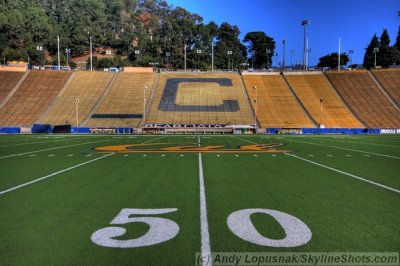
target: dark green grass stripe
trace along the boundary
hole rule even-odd
[[[54,150],[59,149],[76,146],[84,145],[101,142],[106,141],[108,141],[108,139],[104,140],[101,140],[89,142],[75,144],[69,145],[67,145],[56,147],[44,149],[33,151],[21,153],[8,155],[4,156],[1,156],[0,159],[8,158],[13,157],[24,155],[41,152],[46,151]]]
[[[93,162],[107,157],[112,155],[114,154],[108,154],[103,156],[102,156],[85,162],[56,172],[49,175],[44,176],[31,181],[14,187],[8,189],[3,191],[0,191],[0,195],[2,195],[18,189],[32,184],[43,180],[56,175],[72,170],[76,168]]]

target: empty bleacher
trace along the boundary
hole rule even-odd
[[[301,107],[289,89],[283,78],[279,75],[243,75],[243,77],[247,91],[253,105],[253,108],[257,107],[257,118],[261,127],[266,128],[302,128],[317,127],[302,109]],[[255,95],[257,92],[257,105],[254,104]],[[253,88],[254,84],[256,87],[256,93]]]
[[[243,125],[254,124],[254,119],[252,113],[251,108],[241,82],[239,74],[229,73],[223,74],[213,73],[166,73],[160,75],[149,110],[146,121],[147,123],[168,124],[208,124]]]
[[[367,71],[355,71],[353,72],[335,72],[327,73],[327,77],[344,100],[365,125],[371,128],[387,128],[400,127],[400,113],[382,92],[373,80]]]
[[[354,116],[345,105],[338,95],[336,93],[322,74],[284,74],[291,87],[303,105],[318,124],[321,124],[328,128],[361,128],[363,126]]]
[[[91,118],[86,124],[87,126],[94,127],[138,127],[142,119],[143,118],[118,118],[118,115],[130,115],[134,114],[143,115],[144,105],[144,87],[147,86],[146,93],[146,98],[148,101],[154,81],[155,74],[151,73],[118,73],[112,87],[94,113],[98,114],[115,115],[115,118]]]
[[[20,79],[21,79],[24,74],[23,72],[12,72],[0,71],[0,103],[2,102],[16,85]]]
[[[373,74],[379,82],[394,100],[397,104],[398,105],[400,105],[400,69],[398,69],[392,68],[394,69],[390,69],[372,70]]]
[[[113,73],[103,72],[76,72],[76,74],[68,85],[63,93],[56,98],[44,115],[40,118],[39,122],[41,123],[55,125],[69,124],[76,126],[77,103],[76,102],[79,98],[78,110],[79,124],[83,126],[81,123],[87,118],[105,91],[114,75]]]
[[[0,111],[0,126],[31,126],[46,109],[63,87],[71,74],[70,72],[58,71],[31,71],[19,88],[6,104]]]

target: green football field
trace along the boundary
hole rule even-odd
[[[0,265],[196,265],[201,254],[206,255],[210,252],[400,252],[400,136],[356,135],[274,136],[269,135],[191,136],[79,135],[1,135],[0,140]]]

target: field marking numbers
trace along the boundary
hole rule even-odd
[[[52,150],[59,149],[63,148],[76,146],[85,145],[93,143],[101,142],[105,141],[109,141],[107,139],[105,140],[101,140],[89,142],[82,143],[69,145],[62,146],[50,148],[39,150],[28,152],[16,154],[9,155],[3,156],[0,157],[0,159],[8,158],[13,157],[30,154],[40,152]]]
[[[400,159],[400,157],[398,157],[390,155],[376,153],[364,151],[359,150],[351,149],[340,147],[328,145],[322,144],[313,143],[300,141],[294,140],[289,140],[288,138],[288,141],[301,143],[313,145],[322,146],[324,146],[339,149],[351,151],[357,152],[370,154],[379,156],[392,158],[396,159]]]
[[[129,223],[145,223],[149,225],[148,231],[142,236],[136,239],[120,240],[114,239],[112,238],[123,236],[127,230],[122,227],[107,227],[99,229],[92,234],[91,239],[97,245],[105,247],[122,248],[132,248],[150,246],[168,241],[176,236],[179,232],[179,227],[177,223],[167,218],[151,217],[130,217],[130,215],[157,215],[169,213],[177,211],[177,208],[159,209],[137,209],[125,208],[120,211],[120,213],[109,223],[115,225],[121,225]]]
[[[112,155],[114,154],[108,154],[103,156],[78,164],[74,166],[58,171],[53,173],[36,179],[13,187],[3,191],[0,191],[0,195],[6,194],[7,193],[18,189],[32,184],[43,180],[56,175],[60,174],[79,167],[107,157]]]
[[[200,152],[198,155],[199,173],[200,195],[200,211],[201,233],[201,254],[203,258],[208,257],[211,255],[210,239],[209,232],[207,213],[206,200],[205,188],[203,170],[202,159],[202,155]],[[212,266],[212,262],[210,260],[204,262],[203,265]],[[198,135],[198,145],[200,148],[201,144],[200,137]]]
[[[310,241],[312,237],[312,232],[306,224],[296,217],[280,211],[267,209],[243,209],[232,213],[228,216],[227,221],[228,226],[232,233],[244,240],[248,242],[262,246],[275,247],[295,247],[304,245]],[[271,239],[261,235],[254,226],[251,220],[251,214],[260,213],[270,215],[281,225],[285,232],[286,236],[282,239],[277,240],[275,239]]]
[[[288,153],[284,153],[285,155],[293,157],[310,163],[316,165],[330,170],[336,172],[343,174],[368,183],[375,185],[379,187],[384,188],[391,191],[398,193],[400,193],[400,190],[395,189],[373,181],[348,173],[331,167],[312,161],[298,156],[293,154]],[[249,141],[247,140],[236,137],[233,138],[235,138],[255,144],[259,144],[258,143]]]

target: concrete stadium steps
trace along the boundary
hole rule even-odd
[[[248,99],[238,74],[232,73],[164,73],[159,76],[159,80],[152,99],[146,120],[146,123],[176,124],[254,124],[254,119]]]
[[[12,72],[0,71],[0,103],[4,101],[7,96],[16,85],[20,79],[21,79],[24,74],[25,73],[19,72]]]
[[[71,74],[71,72],[57,71],[30,71],[30,72],[20,87],[0,111],[0,126],[23,126],[28,127],[35,123],[40,116],[46,109],[63,87]]]
[[[382,69],[380,70],[372,70],[371,72],[386,91],[392,98],[396,103],[399,107],[400,105],[400,69]]]
[[[47,111],[45,115],[40,118],[39,123],[49,124],[53,125],[70,124],[74,126],[76,125],[76,99],[79,98],[79,105],[78,109],[80,123],[85,120],[92,111],[94,107],[101,97],[115,74],[106,72],[76,72],[75,76],[67,87],[63,94],[57,98],[52,106]]]
[[[303,110],[289,89],[283,78],[279,75],[274,75],[243,75],[243,79],[245,83],[247,91],[252,103],[254,109],[257,108],[257,118],[262,128],[272,128],[276,127],[281,128],[314,128],[316,126]],[[254,104],[254,100],[256,96],[253,88],[254,84],[257,88],[257,105]]]
[[[96,114],[138,114],[143,115],[144,107],[144,87],[147,86],[146,93],[146,99],[149,99],[155,78],[155,73],[118,73],[114,82],[109,92],[94,112]],[[86,124],[87,126],[94,127],[138,127],[142,119],[143,118],[90,118]]]
[[[287,73],[285,76],[292,89],[309,113],[319,125],[322,124],[329,128],[359,128],[364,127],[353,115],[333,89],[323,75],[324,74],[293,74]],[[321,99],[323,99],[322,104],[322,116],[321,113]]]
[[[331,72],[326,74],[330,82],[348,105],[362,121],[367,126],[371,128],[387,128],[400,127],[400,113],[379,88],[378,86],[369,75],[368,71],[353,71],[351,72]]]

